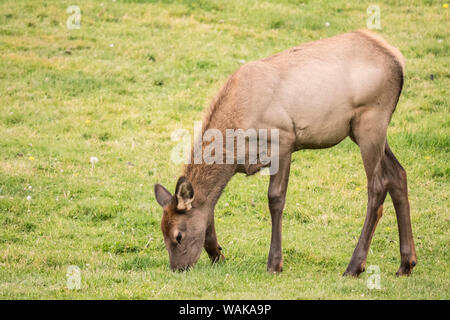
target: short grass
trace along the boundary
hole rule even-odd
[[[265,273],[271,228],[266,198],[267,176],[235,176],[226,189],[216,209],[216,228],[227,259],[226,263],[211,267],[205,253],[191,273],[170,272],[159,226],[161,211],[154,198],[152,185],[158,181],[172,190],[182,168],[168,160],[175,143],[170,138],[172,131],[181,127],[193,131],[193,121],[201,119],[202,111],[229,74],[246,61],[258,59],[303,42],[365,27],[368,7],[373,1],[264,1],[174,0],[170,1],[120,0],[85,1],[47,0],[42,1],[2,0],[0,7],[0,297],[6,299],[198,299],[449,299],[449,156],[450,152],[449,111],[449,12],[440,1],[375,1],[381,9],[381,34],[402,51],[408,61],[404,90],[389,130],[389,140],[392,148],[408,172],[412,219],[419,262],[411,277],[397,279],[394,275],[399,265],[399,242],[394,210],[390,198],[386,200],[384,216],[376,231],[367,264],[380,266],[381,290],[368,290],[366,273],[356,280],[342,277],[355,245],[364,219],[367,193],[365,176],[357,147],[349,139],[332,149],[297,152],[294,157],[284,219],[284,272],[276,276]],[[81,267],[82,285],[80,290],[69,290],[66,285],[66,272],[69,265]],[[66,7],[77,3],[81,10],[81,29],[68,30]],[[93,168],[89,160],[93,155],[100,160]]]

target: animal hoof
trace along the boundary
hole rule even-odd
[[[414,260],[412,261],[410,261],[402,262],[399,269],[396,273],[396,276],[409,276],[412,272],[412,271],[416,264],[416,261]]]
[[[281,273],[283,270],[283,264],[281,261],[280,263],[273,265],[268,265],[267,270],[269,273],[278,274],[276,273]]]
[[[346,270],[343,274],[343,276],[348,277],[359,277],[359,276],[361,272],[347,271]]]
[[[226,260],[225,256],[221,253],[217,261],[215,262],[224,262]]]
[[[224,262],[226,260],[224,255],[223,254],[219,252],[217,255],[211,256],[210,257],[212,263],[217,263]]]
[[[343,275],[343,276],[358,277],[359,277],[360,274],[365,271],[365,268],[362,264],[361,266],[351,267],[353,266],[348,266],[346,270]]]

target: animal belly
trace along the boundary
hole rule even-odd
[[[308,65],[292,70],[284,81],[278,95],[279,100],[291,119],[294,126],[296,144],[296,148],[326,148],[335,145],[347,137],[350,132],[350,122],[355,110],[354,103],[354,94],[352,84],[341,65],[337,64],[327,64],[325,65]]]
[[[296,143],[295,142],[296,149],[310,149],[327,148],[337,144],[347,137],[350,133],[350,124],[351,116],[341,116],[327,117],[324,119],[319,119],[315,118],[310,121],[306,121],[303,119],[297,123],[295,127]]]

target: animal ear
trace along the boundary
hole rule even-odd
[[[175,192],[175,196],[177,203],[177,210],[182,211],[189,210],[193,207],[192,206],[191,204],[194,198],[194,192],[193,188],[191,184],[187,179],[186,177],[182,176],[178,180]]]
[[[172,199],[173,197],[171,193],[161,185],[159,184],[155,184],[154,189],[156,201],[163,207],[169,203]]]

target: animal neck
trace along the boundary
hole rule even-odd
[[[205,206],[212,209],[214,208],[223,190],[236,171],[235,165],[223,164],[207,164],[203,163],[201,164],[187,164],[185,167],[184,174],[191,183],[193,187],[195,196],[193,206]]]
[[[195,156],[193,147],[191,155],[191,160],[195,163],[187,164],[185,167],[184,174],[191,183],[194,190],[194,206],[204,206],[212,210],[208,210],[211,214],[224,188],[235,173],[237,168],[235,164],[215,164],[217,163],[207,164],[201,160],[201,164],[196,164],[194,160]],[[206,130],[212,128],[221,131],[224,136],[226,128],[239,128],[240,115],[235,109],[233,103],[228,102],[229,92],[231,90],[232,76],[222,88],[219,93],[212,102],[204,118],[201,133],[201,137],[195,137],[198,139],[203,137]],[[200,150],[204,151],[206,146],[209,142],[202,141]]]

